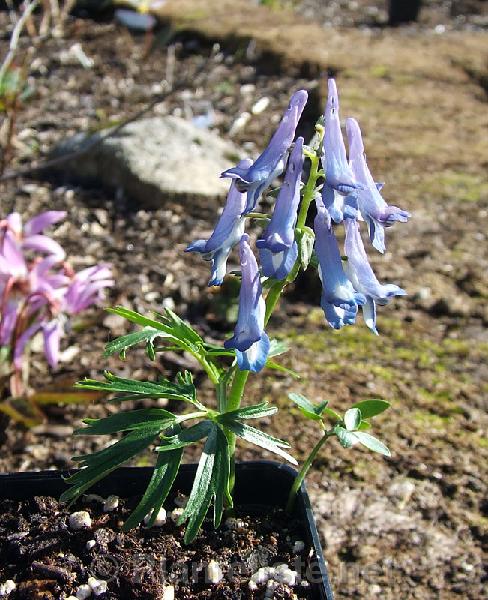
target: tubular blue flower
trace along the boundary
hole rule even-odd
[[[330,326],[335,329],[339,329],[346,325],[354,324],[359,305],[363,305],[367,301],[364,295],[355,291],[352,284],[347,277],[344,271],[338,246],[332,227],[331,219],[327,211],[320,201],[317,204],[317,213],[314,223],[314,229],[316,237],[315,248],[319,264],[318,270],[322,285],[321,307]]]
[[[343,197],[355,192],[359,186],[347,161],[346,151],[341,130],[339,111],[339,100],[335,79],[328,79],[328,95],[324,118],[325,134],[324,132],[322,164],[325,174],[325,181],[322,191],[322,201],[334,222],[342,222],[342,213]]]
[[[300,200],[300,192],[301,176],[303,165],[303,138],[299,137],[296,141],[288,165],[284,182],[280,190],[270,222],[256,243],[258,248],[264,275],[280,280],[284,279],[290,272],[298,256],[298,248],[295,239],[295,226],[297,219],[297,211]]]
[[[260,274],[256,260],[248,242],[249,238],[245,233],[240,240],[240,258],[242,278],[239,300],[239,308],[238,317],[233,337],[224,343],[225,348],[235,348],[238,365],[240,369],[255,372],[261,371],[266,362],[270,344],[269,339],[264,330],[265,306],[260,279]]]
[[[359,209],[368,226],[370,240],[375,248],[383,254],[385,250],[385,235],[384,228],[391,226],[397,221],[406,222],[411,217],[410,213],[395,206],[389,206],[380,194],[383,184],[375,183],[367,165],[360,127],[357,121],[349,117],[346,121],[346,129],[349,145],[349,163],[356,179],[362,186],[356,193]]]
[[[246,214],[254,210],[260,196],[271,184],[275,178],[284,171],[289,149],[293,141],[297,125],[308,97],[308,93],[304,90],[299,90],[293,94],[288,107],[278,127],[266,148],[251,166],[244,168],[239,165],[223,172],[220,177],[234,178],[239,189],[247,192],[247,200],[244,212]]]
[[[226,205],[209,240],[198,240],[192,243],[186,248],[185,252],[200,252],[205,260],[211,260],[211,278],[208,285],[213,286],[221,285],[225,276],[228,257],[232,249],[239,241],[244,233],[245,219],[243,215],[246,203],[246,194],[238,190],[236,182],[232,181],[228,195]],[[238,168],[247,169],[252,163],[248,158],[239,163]]]
[[[378,333],[376,327],[376,304],[383,305],[387,304],[392,297],[406,295],[406,292],[398,286],[393,284],[380,284],[369,263],[360,234],[359,224],[355,219],[345,218],[345,252],[347,259],[344,267],[346,274],[357,292],[363,294],[366,298],[366,302],[363,307],[363,315],[367,326],[376,334]]]

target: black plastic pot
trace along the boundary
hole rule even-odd
[[[270,507],[283,507],[296,473],[293,469],[285,465],[269,461],[250,461],[236,464],[236,483],[234,495],[236,505],[251,513],[263,513]],[[295,516],[302,520],[305,540],[314,549],[314,555],[311,559],[310,578],[315,600],[334,600],[318,534],[306,488],[302,485],[295,504]],[[0,474],[0,498],[25,499],[33,496],[46,495],[59,497],[66,488],[63,478],[69,473],[57,471]],[[150,467],[125,467],[117,470],[95,485],[90,491],[105,496],[112,494],[122,497],[143,494],[152,472]],[[195,464],[186,464],[181,466],[173,488],[186,494],[190,492],[196,469]],[[259,496],[259,504],[255,501]]]

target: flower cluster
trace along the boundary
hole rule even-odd
[[[307,100],[307,91],[301,90],[293,95],[287,110],[266,149],[255,161],[245,160],[220,175],[232,179],[226,206],[209,240],[198,240],[187,246],[187,251],[196,251],[212,262],[212,275],[209,285],[220,285],[226,273],[226,262],[233,247],[239,243],[242,278],[238,318],[233,337],[225,342],[225,348],[235,348],[239,369],[257,372],[266,364],[270,341],[264,330],[266,308],[262,293],[261,276],[278,281],[291,281],[296,274],[294,268],[299,256],[300,235],[304,230],[305,219],[297,226],[301,195],[304,156],[312,157],[313,149],[305,147],[301,136],[294,140],[296,128]],[[337,88],[334,80],[330,79],[319,153],[323,170],[316,179],[323,178],[322,185],[311,187],[317,210],[314,225],[315,244],[314,248],[323,289],[321,303],[328,324],[335,329],[355,323],[358,307],[362,307],[366,325],[376,334],[376,304],[386,304],[393,296],[404,295],[404,290],[394,284],[380,284],[369,263],[360,233],[359,220],[365,220],[372,246],[382,254],[385,250],[385,229],[397,221],[406,222],[410,216],[408,212],[387,204],[380,193],[382,186],[374,181],[367,166],[360,128],[355,119],[347,118],[346,127],[349,150],[348,159],[341,129]],[[271,217],[256,243],[261,264],[260,270],[245,231],[245,220],[253,214],[260,197],[283,172],[284,178]],[[345,229],[344,257],[340,252],[333,225],[341,223]]]
[[[102,264],[85,269],[77,273],[65,262],[65,252],[57,242],[43,233],[46,228],[62,220],[67,213],[60,211],[47,211],[31,219],[23,227],[19,213],[12,213],[0,222],[0,346],[5,349],[16,373],[22,370],[26,348],[29,342],[38,332],[42,332],[44,340],[44,353],[50,366],[54,368],[58,364],[60,340],[67,317],[77,314],[100,299],[103,289],[113,284],[111,271],[108,265]]]

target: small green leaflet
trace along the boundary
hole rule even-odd
[[[348,431],[353,431],[357,430],[360,425],[362,416],[361,411],[357,408],[349,408],[344,415],[344,422],[345,426]]]
[[[305,397],[304,395],[292,392],[287,395],[299,408],[303,415],[310,419],[315,420],[321,420],[322,415],[327,406],[328,401],[324,401],[318,404],[315,404]]]
[[[301,265],[305,271],[308,267],[312,257],[314,244],[315,240],[315,233],[309,228],[307,227],[298,233],[299,254]]]
[[[156,451],[164,453],[178,448],[182,448],[196,442],[205,437],[211,432],[214,426],[212,422],[208,420],[204,420],[188,428],[180,430],[180,432],[173,436],[163,438],[164,443],[156,448]]]
[[[356,437],[361,444],[370,450],[381,454],[385,456],[390,457],[391,453],[387,446],[381,442],[381,441],[369,434],[361,431],[357,431],[352,434]]]
[[[337,424],[334,428],[334,432],[337,436],[340,443],[344,448],[349,448],[358,442],[370,450],[381,454],[388,457],[392,455],[386,445],[376,438],[369,434],[362,431],[349,431]]]
[[[217,420],[225,425],[226,420],[247,419],[255,419],[270,416],[276,413],[278,409],[269,405],[266,401],[258,404],[244,407],[229,412],[223,413],[217,417]]]
[[[157,337],[163,335],[161,332],[151,327],[147,327],[139,331],[134,332],[117,338],[107,344],[103,356],[106,358],[114,354],[121,353],[125,354],[126,349],[138,344],[143,341],[147,343],[152,341]]]
[[[334,431],[342,447],[349,448],[359,441],[355,438],[353,433],[348,431],[342,426],[337,425],[334,427]]]
[[[353,408],[358,408],[361,412],[362,419],[368,419],[380,414],[386,410],[390,407],[390,403],[386,401],[377,399],[371,399],[358,402],[353,405]]]

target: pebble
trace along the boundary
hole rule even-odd
[[[5,582],[0,584],[0,597],[7,597],[10,593],[16,589],[17,585],[13,580],[10,579],[5,581]]]
[[[96,540],[92,539],[90,540],[88,540],[86,544],[86,548],[87,550],[91,550],[92,548],[96,546],[97,543]]]
[[[162,506],[159,510],[152,526],[156,527],[160,527],[166,523],[167,514],[165,509]],[[152,511],[146,515],[144,519],[144,523],[147,525],[152,517],[153,513],[153,511]]]
[[[107,592],[107,588],[108,586],[107,581],[95,578],[93,576],[88,578],[88,584],[92,591],[95,596],[101,595]]]
[[[110,495],[103,503],[103,511],[106,512],[111,512],[115,510],[119,505],[119,497],[115,495]]]
[[[207,579],[210,583],[214,584],[218,584],[223,578],[223,573],[219,563],[213,560],[208,563],[206,570]]]
[[[79,530],[85,528],[90,528],[92,524],[91,517],[87,511],[79,511],[72,513],[69,517],[69,528],[73,530]]]

